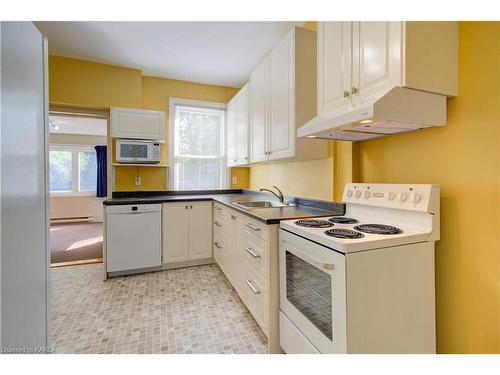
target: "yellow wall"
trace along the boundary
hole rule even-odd
[[[440,353],[500,353],[500,241],[499,202],[500,196],[499,137],[500,79],[499,75],[500,59],[500,23],[460,23],[459,97],[448,101],[448,123],[445,127],[359,143],[359,176],[361,182],[410,183],[436,183],[441,185],[441,239],[436,246],[436,274],[437,348]]]
[[[333,155],[327,158],[297,162],[276,163],[257,165],[250,167],[250,189],[255,190],[262,188],[269,188],[274,185],[283,190],[284,194],[289,195],[327,200],[332,200],[333,194]],[[330,155],[332,155],[332,147],[330,147]]]
[[[63,104],[71,106],[82,106],[96,108],[108,108],[112,106],[121,107],[140,108],[142,101],[142,76],[140,70],[126,68],[55,56],[49,56],[49,96],[51,104]]]
[[[100,108],[108,109],[112,106],[161,110],[166,111],[166,132],[168,136],[168,107],[169,97],[173,97],[220,102],[226,103],[239,89],[217,86],[207,85],[168,79],[142,76],[140,70],[126,68],[55,56],[49,56],[49,91],[50,103],[54,104],[78,107]],[[167,186],[167,168],[118,166],[115,169],[115,190],[165,190]],[[238,183],[230,186],[234,188],[248,188],[248,168],[243,168],[233,169],[232,174],[238,178]],[[163,163],[168,163],[168,138],[166,144],[161,147],[161,159]],[[140,186],[135,185],[135,175],[141,176],[142,182]]]

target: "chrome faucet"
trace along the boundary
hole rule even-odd
[[[284,203],[284,196],[282,192],[278,187],[274,186],[272,187],[278,191],[278,193],[275,192],[269,189],[264,188],[260,189],[261,193],[262,191],[266,191],[270,193],[271,193],[279,199],[280,203]]]

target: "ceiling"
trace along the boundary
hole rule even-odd
[[[142,70],[144,75],[170,78],[208,84],[236,87],[240,87],[249,79],[249,74],[294,25],[301,25],[303,22],[36,22],[37,27],[48,38],[50,54],[134,68]]]
[[[95,118],[76,117],[64,116],[50,115],[49,120],[49,133],[66,134],[93,135],[98,136],[106,136],[107,132],[107,119]]]

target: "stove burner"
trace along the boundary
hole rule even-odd
[[[331,230],[326,230],[324,233],[329,236],[332,237],[346,239],[358,239],[363,237],[365,236],[361,233],[357,232],[353,230],[345,229],[329,229]]]
[[[358,230],[362,232],[373,234],[379,234],[386,235],[399,234],[404,232],[401,229],[391,226],[379,224],[361,224],[363,225],[354,226],[354,229]]]
[[[333,223],[346,224],[354,224],[358,223],[358,220],[352,218],[344,217],[333,217],[328,220]]]
[[[321,220],[310,219],[306,220],[299,220],[295,222],[296,225],[305,227],[318,228],[327,228],[333,226],[333,223],[330,222],[325,220]]]

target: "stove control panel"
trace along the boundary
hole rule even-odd
[[[439,185],[425,184],[381,184],[349,183],[345,185],[343,197],[343,202],[371,206],[401,209],[405,210],[435,213],[439,212]]]

